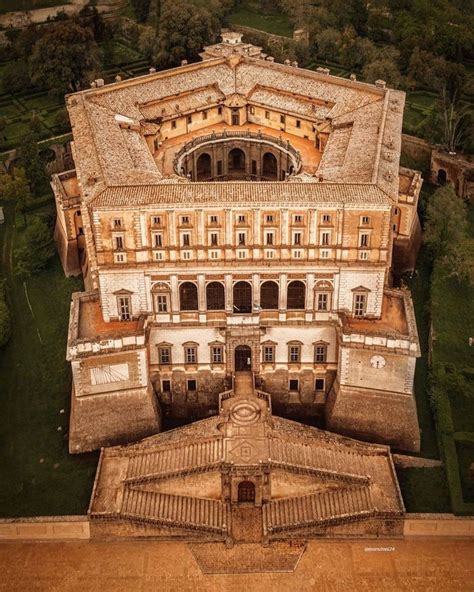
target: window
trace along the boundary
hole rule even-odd
[[[327,214],[324,214],[322,217],[322,222],[326,224],[327,224],[331,222],[331,215]]]
[[[293,235],[293,244],[296,245],[301,245],[302,243],[302,233],[300,232],[294,232]]]
[[[299,390],[299,380],[297,379],[290,379],[289,382],[289,390],[291,391],[298,392]]]
[[[162,220],[161,216],[153,216],[152,219],[152,224],[155,225],[161,225],[162,221]]]
[[[274,216],[272,215],[266,215],[266,223],[270,223],[269,224],[274,222]]]
[[[245,223],[246,219],[245,215],[238,215],[238,223]]]
[[[369,216],[362,216],[361,219],[361,224],[364,225],[368,225],[370,221],[370,220]]]
[[[118,250],[122,250],[124,247],[124,239],[122,235],[115,235],[114,238],[115,249]]]
[[[210,234],[210,242],[211,246],[217,246],[218,244],[218,233],[214,233],[214,232]]]
[[[289,345],[288,348],[288,359],[289,363],[298,363],[300,362],[301,350],[301,346],[299,345]]]
[[[182,216],[181,219],[181,223],[182,225],[186,225],[189,224],[189,216]]]
[[[266,259],[271,259],[275,258],[275,251],[273,250],[265,250],[265,254],[264,255]]]
[[[250,106],[250,114],[254,115],[255,113],[255,108],[254,106]]]
[[[218,115],[222,115],[223,111],[223,109],[220,105],[218,108]]]
[[[163,260],[164,258],[164,253],[162,251],[158,251],[154,253],[155,260]]]
[[[208,115],[207,111],[203,111],[202,114],[202,118],[203,120],[207,120],[208,116]]]
[[[125,263],[127,262],[127,258],[126,253],[114,253],[114,262],[117,263]]]
[[[220,346],[211,346],[211,363],[216,364],[222,364],[223,362],[223,346],[219,345]]]
[[[122,219],[114,219],[113,222],[113,227],[116,228],[121,228],[122,226]]]
[[[294,249],[292,252],[292,257],[295,259],[301,259],[302,257],[302,251],[298,249]]]
[[[119,296],[118,299],[118,311],[119,317],[121,321],[127,321],[131,319],[131,305],[129,296]]]
[[[275,361],[275,346],[273,345],[265,345],[263,348],[263,362],[266,363],[274,363]]]
[[[159,360],[159,364],[163,365],[167,365],[171,364],[171,347],[169,346],[159,346],[158,349]]]
[[[240,259],[246,259],[248,254],[246,250],[238,250],[237,253],[237,257]]]
[[[366,309],[367,299],[367,295],[365,294],[356,294],[358,293],[354,294],[354,316],[356,317],[360,317],[364,316]]]
[[[190,251],[183,251],[182,254],[182,259],[185,260],[191,260],[192,256],[192,252]]]
[[[285,124],[286,119],[285,115],[280,115],[280,122],[281,124]]]
[[[181,311],[194,311],[198,310],[198,296],[197,287],[194,283],[190,282],[185,282],[180,285],[179,289],[180,303],[180,307]]]
[[[260,291],[260,305],[262,310],[278,310],[279,304],[279,284],[274,281],[266,281],[261,284]]]
[[[266,119],[270,119],[270,113],[269,111],[265,111],[265,117]]]
[[[207,310],[225,310],[225,289],[223,284],[219,282],[209,282],[206,287],[206,300]]]
[[[329,309],[329,295],[326,291],[322,293],[317,293],[317,310],[320,311],[328,311]]]
[[[197,389],[197,381],[194,379],[190,379],[188,380],[187,381],[187,391],[196,391]]]
[[[369,236],[371,236],[367,233],[360,233],[359,240],[359,246],[362,247],[368,247],[369,245]]]
[[[213,251],[209,251],[209,255],[210,259],[219,259],[220,253],[220,251],[212,250]]]
[[[190,245],[190,234],[188,233],[184,234],[182,234],[182,246],[187,247],[191,246]]]
[[[241,245],[245,245],[246,243],[246,234],[243,232],[239,232],[238,235],[238,244]]]
[[[395,208],[394,211],[394,215],[398,215],[399,210],[397,209],[399,208]]]
[[[217,175],[220,176],[223,174],[223,169],[222,160],[218,160],[217,163]]]
[[[331,233],[327,231],[323,231],[320,236],[321,238],[321,245],[326,246],[330,244],[330,235]]]
[[[301,128],[301,122],[300,120],[296,120],[296,128],[299,128],[297,129]]]
[[[359,259],[362,260],[368,260],[369,256],[369,252],[367,251],[360,251],[359,254]]]
[[[302,223],[302,216],[300,215],[294,215],[293,220],[293,222],[297,224]]]
[[[159,313],[164,313],[168,312],[168,295],[166,294],[157,294],[156,297],[156,312]]]
[[[153,236],[153,243],[155,248],[159,247],[158,248],[163,246],[163,238],[162,234],[154,233]]]
[[[216,215],[211,215],[209,218],[209,223],[212,224],[217,224],[218,222],[218,216]]]
[[[171,392],[171,381],[169,380],[163,380],[162,383],[162,392]]]
[[[268,245],[274,245],[274,233],[272,232],[266,232],[266,239],[265,244]]]
[[[314,359],[315,363],[325,363],[327,360],[327,345],[325,344],[316,344],[315,346]]]
[[[172,120],[171,123],[171,127],[172,129],[176,129],[176,120]]]
[[[304,310],[305,306],[305,296],[306,286],[303,282],[296,280],[289,283],[287,287],[287,308],[290,310]]]
[[[197,362],[197,346],[193,345],[189,346],[185,346],[184,350],[185,358],[185,364],[196,364]]]
[[[253,175],[257,175],[257,162],[256,160],[252,160],[251,163],[251,174]]]
[[[187,123],[190,124],[192,123],[192,115],[188,115],[187,118]]]
[[[315,380],[315,391],[324,391],[325,389],[325,379],[321,378],[319,378]]]
[[[320,258],[323,259],[329,259],[330,255],[330,251],[327,249],[321,249],[320,252]]]

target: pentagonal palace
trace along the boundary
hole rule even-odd
[[[235,371],[252,371],[259,389],[270,394],[276,415],[310,421],[322,416],[329,430],[410,450],[419,450],[419,432],[412,386],[419,347],[411,299],[406,290],[393,288],[393,272],[410,268],[420,231],[416,210],[421,184],[420,173],[399,167],[404,93],[387,88],[382,80],[373,85],[331,76],[327,70],[305,71],[295,62],[278,63],[235,33],[226,33],[221,43],[204,49],[201,62],[106,85],[98,79],[90,89],[66,97],[72,125],[75,170],[53,176],[58,215],[56,237],[66,274],[83,273],[87,291],[73,295],[67,350],[73,373],[70,448],[72,453],[135,440],[159,431],[161,417],[197,419],[218,413],[218,394],[231,388]]]

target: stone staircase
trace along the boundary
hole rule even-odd
[[[263,507],[263,529],[265,535],[272,533],[317,526],[325,526],[367,518],[375,513],[368,486],[349,488],[297,497],[285,498],[267,503]]]
[[[190,470],[196,471],[201,469],[215,467],[223,461],[223,443],[221,438],[215,438],[210,440],[169,448],[147,452],[144,451],[131,457],[128,465],[126,482],[140,482],[149,480],[156,477],[172,476]]]
[[[159,526],[171,526],[189,529],[197,529],[214,533],[225,534],[229,525],[228,510],[225,504],[219,501],[205,498],[197,498],[140,490],[126,486],[120,514],[120,518],[136,521],[143,522]]]

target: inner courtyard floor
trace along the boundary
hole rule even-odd
[[[192,545],[176,542],[4,543],[0,545],[1,591],[78,591],[82,592],[155,591],[252,591],[268,590],[285,592],[296,589],[302,592],[319,590],[342,591],[424,591],[433,590],[465,591],[474,589],[474,539],[414,539],[326,540],[309,542],[293,572],[221,574],[203,574],[192,551]],[[258,546],[249,544],[249,553],[242,553],[242,571],[245,572],[245,556],[254,565]],[[216,544],[216,565],[220,560],[223,546]]]

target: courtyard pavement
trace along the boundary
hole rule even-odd
[[[398,540],[325,540],[309,542],[306,549],[293,573],[252,573],[203,575],[188,545],[180,542],[130,542],[0,543],[0,591],[11,592],[24,591],[73,592],[146,592],[150,591],[171,592],[218,592],[263,591],[268,592],[347,591],[351,592],[394,591],[474,591],[474,539],[426,539],[418,538]]]

